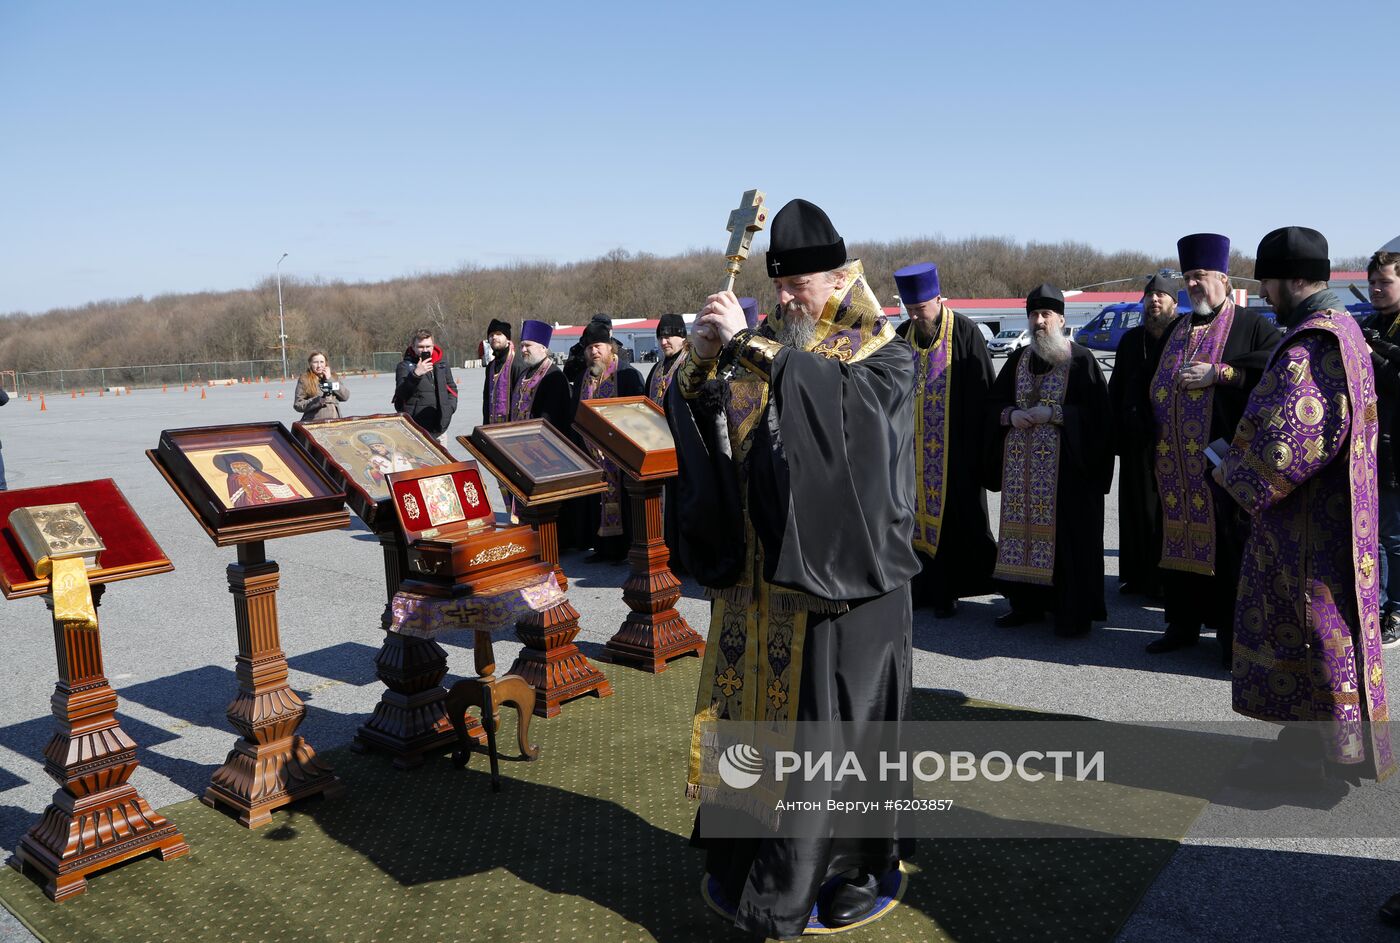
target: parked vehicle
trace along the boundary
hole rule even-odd
[[[994,339],[995,335],[991,329],[987,324],[980,322],[974,322],[982,335],[985,342],[990,344]]]
[[[1008,329],[1000,332],[988,343],[989,353],[995,356],[1000,355],[1006,355],[1029,344],[1029,331],[1025,329]]]

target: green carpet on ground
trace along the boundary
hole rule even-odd
[[[336,800],[312,799],[275,814],[272,824],[251,832],[193,799],[162,810],[182,829],[193,853],[174,862],[145,857],[90,878],[88,893],[60,906],[47,901],[36,884],[9,868],[0,869],[0,900],[43,940],[92,943],[411,940],[568,941],[721,941],[737,937],[700,899],[701,855],[687,844],[695,807],[684,798],[685,753],[699,661],[683,658],[658,677],[604,665],[617,693],[608,699],[582,698],[552,721],[535,720],[531,730],[544,752],[537,763],[502,762],[503,792],[491,794],[485,756],[474,755],[468,771],[456,771],[443,756],[412,772],[393,771],[385,757],[332,749],[325,754],[349,789]],[[902,906],[876,924],[842,936],[849,941],[1095,941],[1112,939],[1177,845],[1153,839],[1074,838],[921,840]],[[917,719],[953,719],[962,706],[930,692],[918,692]],[[513,749],[513,736],[504,735],[502,749]]]

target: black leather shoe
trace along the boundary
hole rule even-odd
[[[1381,920],[1395,926],[1400,926],[1400,892],[1389,898],[1380,908],[1378,914]]]
[[[866,874],[861,880],[841,882],[827,898],[824,907],[819,905],[819,916],[823,925],[829,928],[849,926],[870,914],[878,901],[878,883],[873,875]]]
[[[1033,614],[1012,610],[999,616],[995,620],[995,625],[999,627],[1008,628],[1021,626],[1038,622],[1044,617],[1039,613]]]
[[[1153,654],[1165,653],[1188,647],[1195,646],[1199,640],[1199,629],[1194,631],[1169,627],[1166,633],[1146,646],[1146,652]]]
[[[958,600],[954,600],[945,605],[937,606],[933,609],[934,617],[940,619],[946,619],[955,616],[959,608]]]

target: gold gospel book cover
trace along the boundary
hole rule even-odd
[[[37,562],[47,557],[54,561],[81,557],[89,570],[99,566],[99,557],[105,546],[92,527],[81,507],[76,503],[59,504],[18,508],[10,513],[9,524],[31,565],[37,568]]]

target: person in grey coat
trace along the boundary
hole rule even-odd
[[[303,422],[311,422],[340,418],[339,403],[347,401],[349,394],[343,383],[333,373],[329,367],[326,354],[321,351],[313,351],[308,358],[308,369],[299,379],[293,405],[295,410],[303,414]]]

